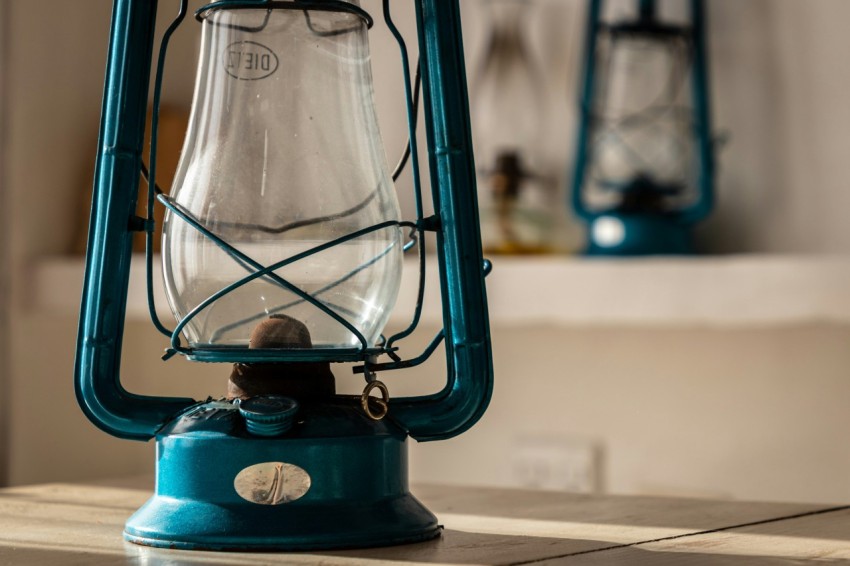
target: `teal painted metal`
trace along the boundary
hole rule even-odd
[[[589,221],[596,215],[585,206],[582,193],[587,169],[589,152],[588,141],[593,110],[596,75],[596,47],[599,30],[598,23],[602,10],[602,0],[591,0],[588,6],[584,43],[583,79],[579,99],[580,110],[576,144],[576,152],[570,197],[570,202],[573,210],[582,220]]]
[[[583,78],[580,94],[580,117],[577,131],[576,152],[570,195],[570,204],[574,213],[590,226],[586,254],[591,255],[613,255],[689,254],[694,252],[692,233],[693,225],[704,219],[710,214],[714,204],[714,153],[712,133],[710,88],[706,42],[706,12],[703,0],[690,0],[690,26],[681,30],[689,34],[692,48],[691,73],[692,80],[694,132],[699,160],[696,200],[682,209],[652,214],[629,213],[616,210],[593,210],[587,206],[583,195],[589,162],[593,157],[589,147],[597,80],[596,51],[605,0],[590,0],[585,33]],[[599,241],[591,228],[595,221],[605,216],[619,219],[625,231],[621,243],[609,245]],[[657,0],[638,0],[639,18],[633,26],[638,28],[642,23],[652,25],[657,15]]]
[[[89,419],[108,433],[122,438],[157,441],[157,493],[127,524],[126,536],[131,541],[163,547],[224,549],[235,548],[292,549],[379,545],[422,540],[440,533],[435,519],[407,490],[406,436],[425,441],[452,437],[468,429],[482,416],[491,398],[493,374],[487,308],[480,239],[458,0],[416,0],[422,88],[435,217],[427,219],[428,229],[437,235],[447,363],[447,385],[435,395],[391,400],[389,417],[378,424],[368,420],[340,396],[322,405],[303,405],[293,429],[277,439],[249,435],[239,411],[216,402],[197,403],[194,399],[140,396],[126,391],[120,381],[120,360],[133,234],[148,227],[149,221],[135,216],[153,46],[156,0],[114,0],[114,5],[77,350],[75,383],[78,401]],[[281,506],[248,502],[235,491],[234,477],[253,466],[281,461],[298,467],[310,476],[312,484],[304,497]],[[236,351],[212,355],[213,361],[239,361]],[[342,362],[351,352],[339,352]]]
[[[300,408],[299,403],[292,398],[280,396],[263,396],[249,399],[241,402],[238,407],[239,413],[243,418],[246,429],[249,433],[256,436],[269,437],[281,436],[291,430],[294,424],[294,419]]]
[[[436,519],[409,491],[407,480],[406,433],[389,419],[377,423],[366,418],[352,400],[343,399],[320,405],[305,405],[297,416],[298,424],[282,438],[261,438],[250,435],[234,404],[217,402],[199,404],[174,421],[157,438],[157,484],[154,496],[127,521],[124,538],[135,543],[166,548],[224,550],[300,550],[359,547],[417,542],[438,536],[441,528]],[[262,467],[273,469],[277,465],[288,468],[280,473],[278,484],[263,475]]]
[[[683,221],[687,223],[696,223],[706,218],[710,213],[714,205],[714,187],[715,165],[713,130],[711,118],[711,91],[707,45],[707,18],[704,0],[691,0],[690,4],[692,17],[693,59],[692,87],[695,97],[695,126],[701,165],[699,199],[681,214]]]
[[[654,20],[657,13],[657,4],[656,0],[640,0],[639,9],[639,16],[641,20],[646,20],[650,21]]]
[[[157,2],[142,0],[117,0],[114,5],[95,179],[77,349],[75,386],[78,401],[89,419],[105,431],[118,437],[142,440],[149,439],[176,413],[195,402],[191,399],[139,396],[126,391],[120,383],[120,359],[132,246],[134,215],[137,197]]]
[[[426,130],[434,206],[440,220],[440,230],[436,233],[445,330],[448,382],[441,392],[433,396],[392,400],[391,412],[413,438],[422,441],[450,438],[465,431],[480,419],[487,407],[492,391],[493,373],[486,294],[481,270],[482,258],[465,66],[463,54],[458,0],[418,0],[416,4]]]
[[[679,222],[671,222],[667,216],[646,214],[633,214],[621,212],[615,214],[598,215],[590,221],[591,239],[587,254],[595,256],[607,255],[626,256],[638,256],[650,253],[678,254],[682,255],[692,253],[693,249],[692,229],[690,225]],[[604,238],[595,231],[595,226],[606,223],[614,222],[618,224],[624,237],[617,243],[604,242]],[[600,239],[606,244],[602,246]]]

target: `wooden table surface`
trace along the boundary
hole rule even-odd
[[[50,484],[0,489],[0,565],[133,565],[158,566],[256,564],[336,565],[391,564],[571,565],[672,564],[747,566],[777,564],[837,563],[850,565],[850,506],[734,502],[648,497],[587,496],[549,492],[422,486],[413,492],[437,514],[445,529],[441,538],[430,542],[388,548],[308,553],[216,553],[151,549],[122,541],[123,522],[149,497],[149,490],[129,487]]]

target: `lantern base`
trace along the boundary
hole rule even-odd
[[[124,534],[127,541],[149,546],[193,550],[304,550],[380,546],[422,541],[437,537],[441,530],[434,515],[408,492],[406,433],[387,419],[378,423],[367,419],[352,401],[337,397],[333,403],[302,407],[292,430],[280,438],[265,438],[249,435],[235,403],[209,402],[195,406],[175,420],[157,438],[157,482],[155,495],[127,521]]]
[[[628,214],[615,212],[598,215],[589,222],[588,247],[585,254],[593,256],[683,255],[693,254],[692,226],[671,215],[653,214]]]

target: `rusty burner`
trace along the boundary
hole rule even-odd
[[[280,395],[292,397],[301,400],[316,400],[335,396],[335,380],[330,368],[329,362],[294,362],[292,363],[235,363],[227,387],[227,398],[231,400],[236,399],[245,399],[260,395]],[[275,314],[258,324],[251,333],[249,340],[249,348],[312,348],[312,341],[310,333],[305,324],[287,315]]]

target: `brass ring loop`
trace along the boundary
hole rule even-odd
[[[389,407],[389,394],[388,389],[384,383],[376,380],[369,383],[365,388],[361,396],[361,407],[370,419],[376,421],[380,421],[387,415]],[[371,397],[370,394],[376,388],[380,390],[381,396],[380,398]],[[379,412],[373,412],[370,402],[379,407]]]

